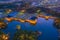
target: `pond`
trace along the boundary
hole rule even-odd
[[[35,25],[31,25],[31,24],[27,22],[23,23],[17,21],[13,21],[8,24],[6,29],[2,31],[4,31],[6,33],[10,33],[10,40],[12,40],[13,37],[15,32],[16,32],[16,25],[20,25],[22,30],[26,30],[31,31],[29,30],[34,31],[38,31],[42,32],[42,35],[37,39],[40,40],[58,40],[58,33],[57,29],[53,26],[54,20],[52,19],[46,20],[43,18],[38,18],[37,20],[37,24]]]

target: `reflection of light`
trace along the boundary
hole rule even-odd
[[[17,21],[19,19],[15,18],[13,19]]]
[[[13,20],[13,18],[5,18],[5,20],[9,21],[9,22]]]
[[[37,10],[38,14],[41,10]]]
[[[21,19],[18,20],[21,22],[25,22],[25,20]]]
[[[60,23],[60,19],[55,19],[56,24],[57,23]]]
[[[0,25],[2,24],[1,22]]]
[[[9,36],[8,38],[8,35],[4,35],[3,33],[2,37],[4,40],[8,40]]]
[[[20,25],[17,25],[17,29],[20,29]]]
[[[38,20],[27,20],[30,24],[35,25],[37,21]]]
[[[5,11],[7,12],[8,13],[9,13],[13,10],[9,9]]]
[[[5,28],[6,26],[6,24],[4,22],[0,22],[0,28]]]
[[[21,10],[22,14],[23,13],[27,10]]]
[[[48,20],[49,18],[49,16],[45,16],[45,19]]]
[[[55,24],[59,29],[60,27],[60,18],[56,18],[55,20]]]
[[[19,36],[22,40],[24,39],[24,34],[23,34]]]

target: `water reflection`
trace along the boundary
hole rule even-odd
[[[58,34],[57,29],[53,26],[54,20],[52,19],[46,20],[43,18],[38,18],[37,20],[37,24],[35,25],[31,25],[30,23],[26,22],[22,23],[17,21],[14,21],[10,22],[7,26],[9,27],[5,30],[3,31],[6,33],[10,33],[10,37],[12,37],[10,39],[12,40],[13,37],[15,32],[16,32],[16,25],[20,24],[18,25],[20,25],[22,30],[28,30],[29,32],[29,30],[33,31],[37,31],[35,30],[43,32],[42,33],[42,34],[39,38],[39,40],[54,40],[58,40],[58,36],[57,38]],[[11,29],[10,30],[10,28],[11,28]],[[45,39],[43,39],[43,38],[44,38]]]

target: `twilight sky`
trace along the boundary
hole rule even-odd
[[[27,1],[33,1],[41,3],[45,3],[50,4],[59,3],[60,5],[60,0],[24,0]],[[21,1],[19,0],[0,0],[0,3],[2,3],[11,2],[9,3],[16,1]]]
[[[45,1],[60,1],[58,0],[44,0]],[[13,0],[0,0],[1,1],[15,1]],[[40,0],[31,0],[33,1],[40,1]],[[32,1],[30,0],[28,0],[30,1]],[[41,0],[42,2],[43,0]],[[20,0],[18,0],[18,1],[19,1]]]

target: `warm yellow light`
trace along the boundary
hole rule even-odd
[[[37,12],[40,12],[40,10],[37,10]]]
[[[18,20],[21,22],[25,22],[25,20],[21,19]]]
[[[35,20],[29,20],[28,22],[33,25],[35,25],[37,21]]]
[[[21,26],[19,25],[17,25],[17,29],[21,29]]]
[[[27,10],[21,10],[22,14],[23,13]]]
[[[4,34],[2,38],[5,39],[6,36]]]
[[[45,18],[49,18],[49,16],[45,16]]]
[[[15,19],[13,18],[5,18],[5,20],[9,21],[9,22]]]
[[[5,11],[7,12],[8,13],[9,13],[13,10],[9,9]]]
[[[7,37],[5,37],[6,40],[9,38]]]

